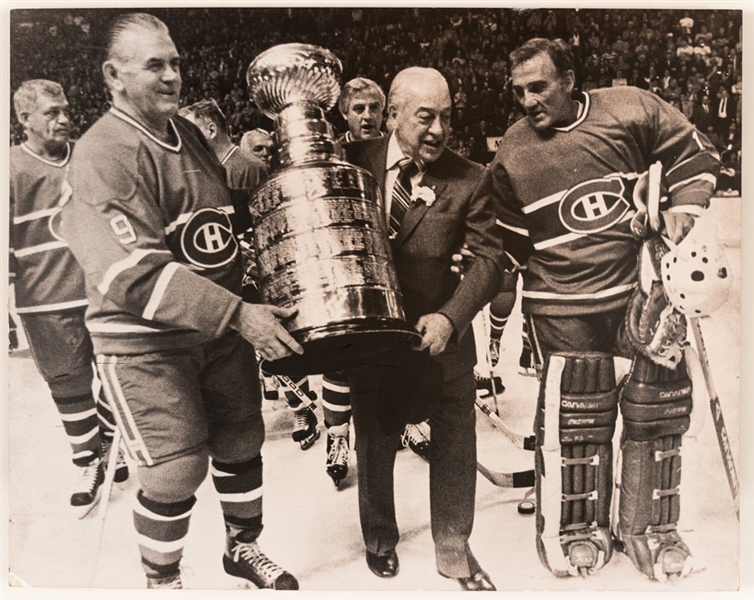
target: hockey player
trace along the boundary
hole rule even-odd
[[[510,55],[513,92],[527,115],[508,130],[480,186],[480,193],[496,200],[511,271],[524,264],[522,309],[544,366],[536,419],[537,545],[542,563],[557,575],[587,574],[609,562],[615,538],[642,574],[657,580],[674,579],[689,573],[692,555],[678,533],[681,436],[689,427],[691,389],[676,332],[653,353],[625,343],[624,321],[632,294],[641,311],[645,297],[636,292],[641,227],[635,217],[646,204],[648,167],[659,160],[666,174],[668,198],[661,206],[665,237],[676,243],[685,237],[709,202],[720,163],[714,148],[680,112],[656,96],[636,88],[605,89],[575,94],[571,50],[560,40],[531,39]],[[621,391],[620,407],[623,417],[621,489],[616,519],[610,519],[612,476],[612,440],[619,401],[613,355],[634,359],[631,372]]]
[[[268,173],[268,166],[253,155],[245,152],[237,145],[232,142],[227,132],[227,124],[225,116],[215,100],[202,100],[180,110],[179,114],[196,125],[201,131],[210,146],[225,169],[228,186],[232,189],[254,189],[265,179]]]
[[[343,143],[383,136],[382,127],[386,98],[384,93],[377,83],[367,78],[358,77],[347,82],[342,88],[338,103],[339,111],[348,124],[348,130],[339,137],[338,141]]]
[[[241,149],[264,162],[269,169],[273,153],[274,143],[272,137],[268,131],[258,128],[251,131],[244,133],[240,142]]]
[[[71,253],[67,243],[59,236],[58,225],[62,185],[73,147],[69,139],[69,106],[62,87],[55,82],[40,79],[24,81],[12,98],[18,120],[24,128],[27,141],[10,149],[10,234],[11,238],[10,275],[15,287],[15,304],[37,368],[49,388],[73,452],[73,464],[81,468],[81,477],[70,500],[81,518],[97,504],[104,479],[104,460],[112,441],[115,426],[110,408],[102,395],[95,398],[92,390],[94,353],[84,318],[87,304],[83,272]],[[128,466],[120,459],[114,480],[121,483],[128,478]]]
[[[221,505],[226,534],[223,564],[226,573],[249,580],[260,588],[299,589],[295,578],[264,555],[256,541],[262,530],[262,460],[260,452],[264,434],[255,352],[272,361],[302,350],[278,321],[292,316],[294,311],[240,301],[242,266],[234,233],[249,227],[248,192],[228,189],[224,172],[198,128],[177,115],[181,86],[180,57],[164,23],[149,14],[131,13],[117,17],[107,32],[104,78],[112,97],[112,108],[91,127],[78,143],[68,174],[70,196],[62,211],[63,233],[85,271],[89,306],[87,319],[104,388],[112,402],[130,454],[137,461],[140,486],[134,510],[134,523],[148,588],[182,588],[179,568],[196,491],[206,477],[209,465]]]

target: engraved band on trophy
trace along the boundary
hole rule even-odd
[[[341,63],[329,50],[308,44],[282,44],[263,52],[248,66],[247,79],[251,98],[262,112],[275,121],[275,153],[271,177],[256,190],[252,201],[254,238],[260,278],[259,289],[264,302],[280,307],[295,307],[298,313],[284,326],[304,348],[304,354],[264,363],[265,370],[272,373],[316,374],[360,366],[390,351],[396,344],[416,334],[406,322],[386,228],[379,186],[370,173],[343,161],[331,126],[324,114],[336,104],[340,90]]]

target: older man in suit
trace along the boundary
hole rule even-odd
[[[420,351],[425,351],[443,365],[444,381],[431,418],[430,509],[437,568],[440,575],[458,580],[464,590],[495,590],[493,585],[474,557],[467,543],[473,526],[476,478],[475,385],[473,373],[476,357],[471,321],[478,311],[496,294],[502,271],[498,261],[503,254],[490,204],[471,199],[483,167],[464,159],[445,147],[449,136],[451,101],[447,83],[439,71],[411,66],[395,76],[388,98],[388,115],[395,128],[389,136],[345,145],[349,161],[370,171],[379,182],[385,201],[385,214],[390,226],[394,259],[408,320],[421,335]],[[391,384],[373,367],[365,367],[350,373],[358,468],[360,518],[369,568],[380,577],[394,577],[398,571],[398,558],[395,550],[399,537],[394,504],[393,474],[398,438],[380,428],[379,398]],[[450,272],[451,255],[465,242],[478,257],[461,281]]]

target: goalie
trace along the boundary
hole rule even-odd
[[[476,193],[493,196],[512,271],[523,267],[522,307],[534,355],[542,360],[541,386],[535,420],[536,444],[537,544],[541,562],[558,576],[587,575],[609,562],[615,547],[624,550],[641,573],[654,580],[678,579],[691,571],[691,552],[676,530],[681,507],[681,439],[689,427],[693,404],[684,354],[685,314],[701,316],[724,301],[730,279],[710,241],[687,253],[683,247],[699,243],[694,224],[710,202],[720,164],[714,146],[690,124],[680,112],[656,96],[631,86],[574,93],[573,61],[569,47],[560,40],[531,39],[510,55],[513,93],[527,115],[508,130]],[[611,518],[613,479],[612,443],[619,409],[624,423],[621,439],[620,495]],[[657,193],[648,207],[650,166],[658,161],[665,173],[667,194],[662,203]],[[623,357],[632,369],[622,381],[615,357]],[[671,259],[660,265],[665,248],[657,231],[672,244]],[[645,260],[637,260],[647,238]],[[689,260],[699,261],[700,268],[689,267]]]

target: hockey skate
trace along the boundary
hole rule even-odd
[[[321,435],[317,427],[318,420],[314,412],[308,406],[303,406],[294,410],[295,416],[294,425],[294,429],[292,433],[292,439],[300,443],[302,451],[310,448]]]
[[[328,431],[327,436],[327,452],[326,471],[333,481],[336,488],[339,488],[339,484],[348,475],[348,465],[350,449],[349,438],[348,432],[342,435],[333,434]]]
[[[477,395],[483,399],[487,399],[491,397],[495,397],[505,391],[505,387],[500,376],[486,377],[479,374],[475,371],[474,375]]]
[[[164,577],[147,577],[147,589],[183,589],[182,583],[180,575],[180,571],[176,571],[175,573]]]
[[[427,462],[430,460],[430,425],[425,421],[418,424],[409,424],[405,427],[401,437],[401,442],[404,447],[408,447],[416,454]]]
[[[280,567],[266,556],[260,549],[256,541],[244,542],[236,537],[227,536],[226,550],[223,556],[223,565],[227,574],[246,579],[261,589],[290,590],[298,590],[299,586],[295,577]]]
[[[77,485],[71,497],[70,502],[71,506],[77,511],[79,520],[83,518],[98,504],[101,494],[101,486],[104,481],[104,469],[101,460],[98,458],[89,465],[82,468],[81,476]]]

